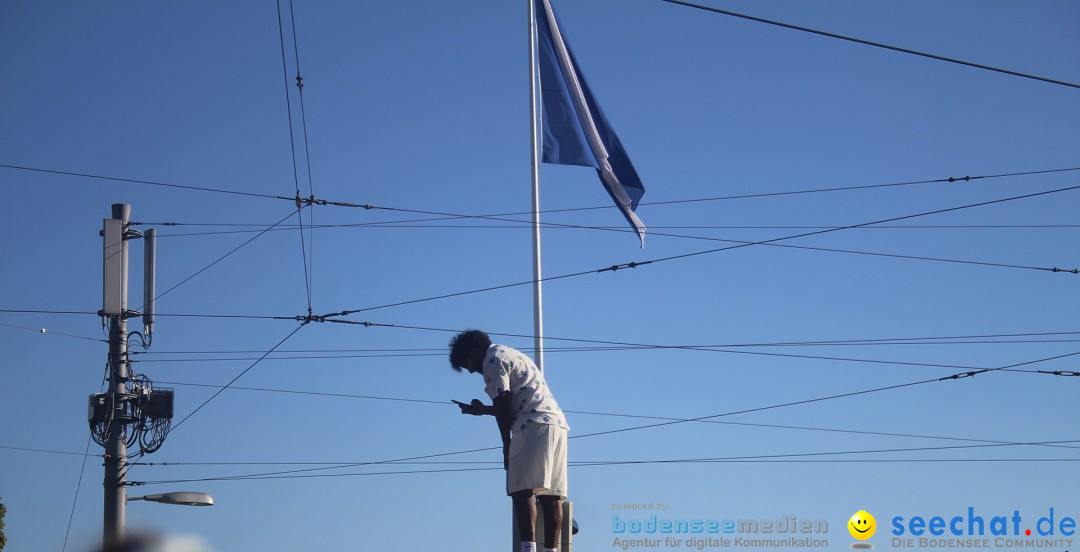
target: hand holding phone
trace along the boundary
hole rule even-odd
[[[482,402],[475,398],[470,405],[456,400],[452,400],[450,401],[459,406],[462,414],[469,414],[478,416],[483,414],[481,408],[484,406]]]

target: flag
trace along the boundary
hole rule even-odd
[[[542,162],[554,164],[589,166],[595,168],[604,187],[638,236],[643,248],[646,227],[634,212],[644,192],[644,188],[620,141],[593,97],[577,65],[569,46],[559,29],[558,20],[548,0],[534,0],[536,9],[537,44],[542,104]]]

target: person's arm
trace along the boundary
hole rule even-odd
[[[477,399],[473,399],[470,405],[454,401],[459,407],[462,413],[478,416],[485,415],[495,416],[503,446],[504,469],[508,469],[508,455],[513,419],[511,408],[512,394],[508,391],[504,391],[495,397],[492,405],[486,405]]]
[[[497,422],[503,447],[504,469],[508,470],[508,462],[509,448],[511,437],[511,432],[513,421],[513,416],[511,412],[512,394],[508,391],[504,391],[494,398],[492,410]]]

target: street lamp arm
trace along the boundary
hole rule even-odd
[[[214,504],[213,498],[209,494],[194,492],[170,492],[172,493],[154,494],[127,498],[127,502],[141,500],[166,504],[193,506],[210,506]]]

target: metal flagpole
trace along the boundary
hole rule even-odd
[[[540,218],[537,119],[537,90],[535,5],[534,0],[527,0],[529,19],[529,57],[530,93],[531,162],[533,246],[533,287],[534,309],[534,360],[542,374],[544,369],[543,360],[542,288],[540,238]]]

